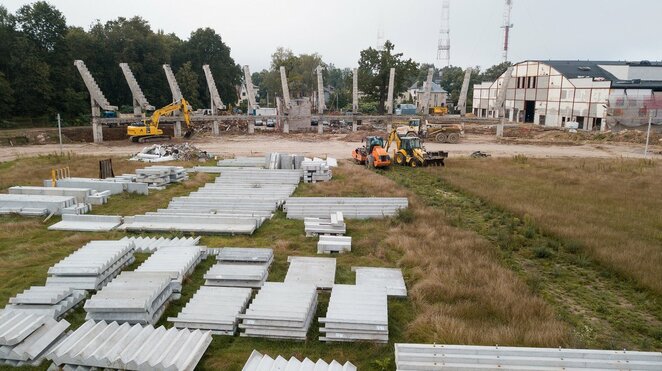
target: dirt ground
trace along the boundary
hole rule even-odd
[[[322,156],[326,155],[340,159],[351,158],[351,151],[361,145],[354,134],[350,138],[345,134],[303,134],[281,135],[264,133],[252,135],[226,135],[218,138],[208,137],[192,138],[189,142],[202,149],[221,157],[261,155],[267,152],[281,152],[298,153],[311,156]],[[643,145],[631,143],[588,143],[566,144],[531,143],[522,144],[499,141],[491,135],[481,135],[469,134],[458,144],[425,143],[425,147],[430,151],[443,150],[450,152],[450,157],[467,156],[476,151],[483,151],[495,157],[508,157],[516,155],[539,158],[551,157],[630,158],[643,158]],[[102,144],[82,143],[69,143],[63,145],[63,151],[84,155],[129,155],[137,152],[146,145],[123,141],[109,141]],[[8,161],[21,157],[35,156],[60,152],[58,144],[43,144],[45,145],[0,146],[0,161]],[[654,158],[662,158],[662,147],[658,145],[650,147]]]

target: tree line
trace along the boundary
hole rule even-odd
[[[7,127],[26,118],[52,122],[56,113],[63,115],[69,123],[89,124],[90,109],[88,92],[73,63],[77,59],[83,60],[111,104],[119,105],[121,112],[131,112],[131,94],[118,63],[128,63],[149,102],[157,108],[170,103],[172,99],[162,65],[171,64],[183,94],[195,108],[206,108],[210,100],[202,65],[209,64],[221,97],[225,103],[236,103],[239,87],[243,81],[241,68],[230,55],[230,48],[212,28],[201,28],[192,32],[187,40],[182,40],[174,34],[152,29],[148,21],[138,16],[129,19],[121,17],[102,23],[97,21],[87,29],[67,25],[65,16],[55,7],[43,0],[20,7],[13,15],[0,4],[0,122],[0,127]],[[253,83],[259,87],[260,104],[274,106],[274,97],[282,95],[279,67],[285,65],[291,95],[295,98],[312,96],[317,87],[316,66],[324,67],[324,81],[330,92],[329,109],[350,109],[352,101],[352,68],[340,68],[325,62],[319,54],[295,54],[287,48],[278,48],[272,55],[270,68],[252,74]],[[387,41],[382,49],[367,48],[361,52],[357,65],[359,72],[359,89],[363,93],[359,108],[366,113],[383,112],[390,68],[396,68],[396,96],[415,83],[422,83],[431,64],[418,63],[394,51],[396,46]],[[449,92],[449,102],[457,102],[464,74],[462,68],[452,66],[435,70],[435,80]],[[476,66],[471,83],[495,80],[509,65],[500,64],[481,72]],[[468,104],[470,107],[472,91],[470,87]]]

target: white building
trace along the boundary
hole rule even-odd
[[[422,84],[414,83],[397,101],[398,104],[409,100],[413,101],[417,108],[420,110],[425,92],[425,85],[428,83],[424,81]],[[429,102],[428,107],[436,107],[440,106],[445,107],[448,93],[438,84],[434,82],[432,82]]]
[[[525,61],[514,65],[511,79],[506,91],[505,116],[509,121],[561,127],[568,121],[578,121],[580,129],[591,130],[605,129],[605,124],[614,125],[637,126],[641,124],[640,120],[631,120],[627,111],[623,109],[627,102],[630,106],[639,105],[635,110],[638,116],[647,99],[658,97],[662,98],[662,62],[564,61]],[[498,113],[494,106],[504,80],[503,75],[496,81],[474,85],[473,112],[477,117],[498,117]],[[639,99],[623,99],[623,97],[639,97]]]

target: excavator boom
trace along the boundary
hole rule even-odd
[[[181,111],[187,128],[187,130],[184,136],[187,138],[191,136],[193,132],[190,117],[190,111],[188,102],[183,98],[179,100],[154,111],[148,123],[147,122],[137,125],[131,125],[127,127],[127,133],[132,141],[144,143],[143,142],[158,140],[170,139],[170,136],[164,134],[162,130],[159,127],[161,117],[176,111]]]

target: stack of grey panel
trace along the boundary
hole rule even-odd
[[[324,254],[350,252],[351,250],[351,245],[352,237],[340,236],[320,235],[319,238],[317,248],[318,248],[317,253],[320,254]]]
[[[170,246],[164,247],[157,250],[134,271],[137,272],[164,272],[172,274],[172,282],[171,286],[175,294],[180,294],[183,281],[185,277],[191,274],[202,258],[202,250],[200,246]]]
[[[44,195],[34,194],[0,194],[0,214],[16,214],[28,216],[35,216],[52,214],[56,215],[69,214],[85,214],[91,210],[91,205],[86,203],[78,203],[75,196]]]
[[[147,324],[153,324],[158,321],[173,293],[171,282],[175,275],[171,273],[157,272],[144,272],[124,271],[106,286],[86,301],[84,307],[87,314],[86,319],[102,321],[111,321]]]
[[[262,286],[268,277],[268,271],[273,259],[273,250],[269,248],[244,248],[226,247],[218,250],[217,255],[218,263],[211,267],[209,271],[204,275],[206,285],[215,286],[242,287],[258,288]]]
[[[386,288],[388,296],[403,297],[407,297],[407,290],[401,269],[397,268],[385,268],[363,267],[352,267],[352,270],[356,272],[356,285],[363,286],[377,286]]]
[[[384,343],[388,342],[388,315],[386,287],[345,285],[334,285],[325,318],[319,318],[319,322],[325,326],[320,328],[320,340],[330,342],[374,341]]]
[[[396,343],[395,348],[396,370],[401,371],[426,370],[475,370],[479,369],[504,370],[662,370],[662,352],[644,352],[620,350],[601,350],[546,348],[535,348],[492,346],[447,345],[439,344],[410,344]]]
[[[48,195],[52,196],[56,195],[63,196],[75,196],[78,203],[87,203],[95,205],[105,204],[110,196],[110,192],[97,192],[94,190],[87,188],[69,188],[61,187],[57,188],[51,187],[25,186],[16,186],[8,188],[8,193],[13,194],[38,195]]]
[[[266,164],[265,157],[237,157],[233,159],[225,159],[217,161],[217,166],[222,167],[251,167],[264,168]]]
[[[74,215],[64,214],[60,222],[54,224],[48,227],[48,230],[84,231],[109,231],[118,227],[122,222],[122,216],[102,215]]]
[[[99,191],[108,191],[111,195],[118,194],[125,192],[143,194],[148,195],[148,185],[144,183],[138,183],[131,179],[125,177],[107,178],[106,179],[90,178],[68,177],[70,178],[57,179],[56,183],[56,187],[79,188],[87,188]],[[46,188],[52,186],[52,180],[48,179],[49,180],[44,180],[43,184]]]
[[[136,252],[145,253],[152,253],[159,249],[159,248],[171,246],[197,246],[201,237],[177,237],[173,238],[157,237],[124,237],[119,241],[129,241],[134,243]]]
[[[63,286],[33,286],[8,300],[10,304],[3,309],[6,311],[20,311],[40,315],[46,315],[56,319],[61,317],[68,311],[85,299],[86,295],[86,291],[82,290],[76,290]]]
[[[314,362],[307,358],[302,361],[292,357],[288,360],[281,356],[276,357],[275,359],[267,355],[264,355],[254,349],[242,370],[243,371],[276,371],[280,370],[295,371],[356,371],[358,368],[348,361],[342,364],[334,360],[328,363],[321,359],[316,362]]]
[[[311,284],[305,284],[266,282],[260,290],[244,314],[238,315],[242,322],[238,327],[244,331],[240,336],[301,340],[306,340],[306,335],[315,314],[317,303],[317,294],[316,287]]]
[[[91,368],[98,369],[145,370],[194,370],[213,339],[209,331],[192,330],[158,327],[112,323],[87,321],[52,350],[46,357],[57,367],[70,370],[77,369],[87,370]]]
[[[339,212],[343,213],[344,218],[360,219],[389,217],[397,214],[398,210],[408,208],[408,198],[354,197],[289,197],[282,208],[287,212],[287,218],[294,219],[303,219],[307,217],[325,218],[332,213]]]
[[[284,282],[287,283],[311,283],[320,289],[330,289],[334,286],[336,266],[336,258],[302,257],[288,257],[289,267]]]
[[[135,171],[136,175],[136,182],[141,183],[146,183],[150,186],[158,187],[159,186],[164,186],[171,183],[181,182],[189,178],[186,171],[183,167],[177,166],[151,166],[142,169],[138,169]]]
[[[80,290],[98,290],[118,274],[122,268],[130,264],[134,261],[133,251],[134,247],[133,243],[129,241],[92,241],[48,269],[47,286],[58,285]]]
[[[317,159],[309,160],[310,159],[305,160],[301,163],[301,167],[303,171],[303,181],[306,183],[314,183],[322,181],[327,181],[331,180],[332,176],[332,172],[330,166],[323,160],[315,158]]]
[[[70,325],[66,320],[57,321],[49,316],[32,314],[24,312],[5,312],[0,313],[0,363],[16,366],[31,365],[37,366],[44,357],[57,342],[65,336],[64,334]]]
[[[314,218],[308,217],[304,218],[304,222],[305,232],[307,237],[312,237],[325,234],[326,235],[342,235],[346,233],[346,226],[342,212],[335,212],[330,214],[330,218]]]
[[[168,321],[173,323],[174,327],[181,328],[210,330],[214,335],[234,335],[237,329],[238,315],[244,312],[252,293],[250,288],[219,287],[201,286],[178,315],[175,317],[169,317]]]

